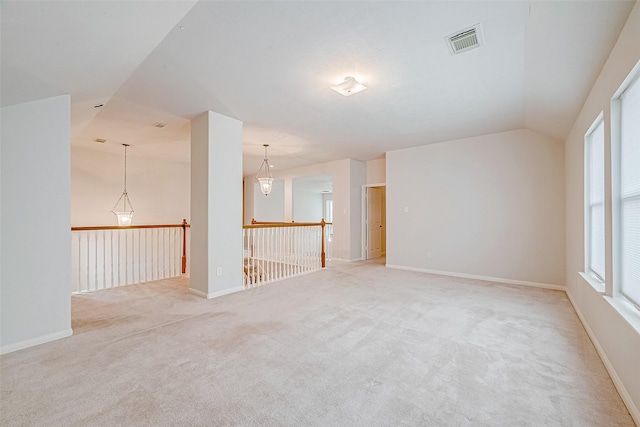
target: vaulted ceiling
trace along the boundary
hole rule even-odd
[[[413,1],[409,2],[151,1],[70,1],[34,2],[2,0],[1,7],[1,99],[4,106],[67,93],[72,97],[72,146],[121,153],[120,143],[132,144],[129,154],[189,162],[189,120],[208,109],[244,121],[243,149],[245,174],[255,173],[262,159],[262,143],[270,143],[270,160],[280,169],[345,158],[369,160],[391,150],[525,127],[561,140],[565,138],[635,2],[631,1]],[[445,37],[479,23],[485,41],[481,47],[458,55],[450,54]],[[349,97],[339,96],[329,87],[352,75],[368,86],[367,90]],[[94,142],[97,137],[108,140],[103,144]],[[152,126],[159,122],[167,124],[162,128]]]

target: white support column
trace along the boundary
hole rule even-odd
[[[254,219],[255,215],[255,205],[254,200],[255,184],[254,186],[255,179],[252,175],[251,177],[244,177],[244,181],[243,186],[244,190],[243,207],[243,224],[251,224],[252,219]]]
[[[191,257],[190,292],[208,299],[243,290],[242,241],[242,122],[210,111],[194,119],[191,123]]]
[[[331,170],[333,185],[333,192],[332,196],[333,204],[333,255],[334,259],[353,261],[362,259],[362,252],[361,247],[362,243],[362,187],[366,181],[366,163],[351,159],[344,159],[331,163]]]
[[[362,189],[366,182],[366,163],[356,160],[350,159],[349,171],[350,173],[350,223],[350,245],[349,260],[367,259],[362,252]]]
[[[2,143],[0,207],[2,221],[0,236],[1,265],[0,286],[0,353],[7,353],[51,341],[71,335],[71,253],[70,206],[70,96],[63,95],[2,108],[1,113],[2,118],[1,135]]]

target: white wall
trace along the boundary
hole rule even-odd
[[[366,184],[381,184],[386,182],[386,158],[371,160],[366,162]]]
[[[640,425],[640,372],[638,363],[640,352],[640,313],[636,310],[629,313],[630,320],[637,322],[635,327],[614,308],[616,301],[598,294],[578,273],[584,270],[584,135],[598,114],[603,110],[605,122],[605,157],[610,160],[610,101],[625,78],[640,59],[640,3],[636,3],[619,38],[588,97],[570,133],[565,145],[566,171],[566,255],[567,263],[566,274],[567,292],[610,373],[636,423]],[[612,267],[611,258],[611,214],[610,169],[607,161],[606,176],[606,228],[607,232],[606,255],[606,269],[607,287],[611,288]]]
[[[183,219],[190,221],[190,165],[186,163],[157,160],[136,156],[136,146],[130,146],[127,151],[127,190],[135,212],[133,219],[133,225],[150,224],[170,224],[181,223]],[[71,222],[73,226],[118,225],[115,216],[110,211],[122,193],[124,168],[124,151],[116,155],[78,147],[71,149]]]
[[[293,220],[296,222],[319,222],[324,217],[323,210],[323,201],[322,194],[304,190],[296,190],[294,181],[293,208]]]
[[[253,206],[254,212],[252,217],[245,223],[250,224],[252,218],[259,222],[281,222],[285,221],[285,189],[284,180],[279,179],[272,182],[272,191],[266,196],[261,192],[259,184],[253,180]]]
[[[324,215],[323,193],[313,188],[313,184],[311,184],[304,179],[292,179],[292,194],[293,220],[296,222],[320,222]]]
[[[332,208],[331,213],[329,216],[326,207],[327,201],[332,201],[333,199],[333,194],[331,193],[323,193],[322,195],[322,199],[323,211],[322,209],[323,215],[323,219],[328,222],[332,222],[333,210]]]
[[[1,230],[0,244],[2,256],[0,295],[1,318],[0,333],[0,353],[6,353],[72,335],[70,302],[71,284],[70,181],[70,98],[65,95],[2,108],[1,127]]]
[[[528,130],[513,131],[388,152],[386,157],[387,173],[387,265],[487,277],[559,286],[564,285],[564,151],[562,143]]]

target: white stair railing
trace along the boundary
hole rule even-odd
[[[320,270],[324,267],[325,259],[326,225],[324,221],[317,223],[258,223],[253,221],[252,225],[243,226],[244,270],[244,288],[250,288],[283,279]]]
[[[126,227],[113,226],[93,227],[72,227],[72,293],[87,292],[179,276],[186,272],[186,241],[189,225],[184,220],[182,224],[134,226]]]

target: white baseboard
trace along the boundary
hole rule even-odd
[[[45,335],[27,340],[16,343],[3,346],[0,347],[0,354],[6,354],[24,349],[49,342],[68,337],[73,335],[73,330],[70,328],[65,330]]]
[[[237,292],[245,290],[243,286],[231,288],[215,292],[210,293],[206,293],[192,288],[189,289],[189,292],[193,294],[202,298],[209,299],[217,298],[218,297]]]
[[[595,334],[592,330],[575,302],[569,292],[566,292],[569,299],[577,315],[595,348],[597,352],[612,380],[617,390],[626,406],[636,425],[640,426],[640,411],[633,401],[616,371],[599,342]]]
[[[501,278],[468,274],[443,271],[418,268],[402,266],[398,265],[386,264],[387,269],[388,268],[412,271],[447,276],[465,278],[486,281],[535,287],[556,290],[565,291],[565,286],[550,284],[525,281]]]

